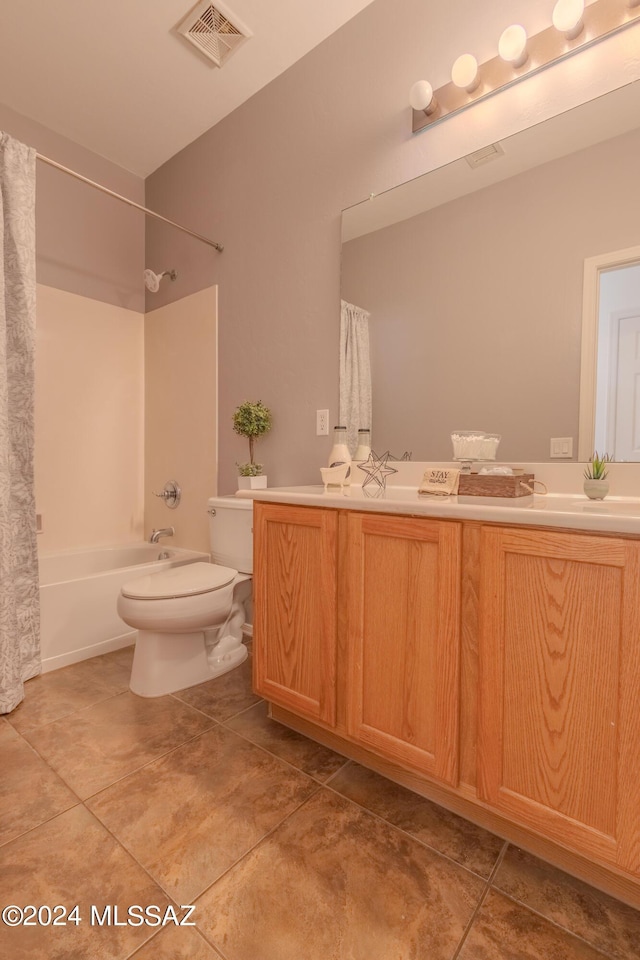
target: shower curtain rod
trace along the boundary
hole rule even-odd
[[[223,245],[195,232],[172,220],[111,190],[104,186],[49,158],[37,153],[35,158],[89,185],[114,198],[131,206],[156,219],[164,222],[213,247],[221,253],[224,249]]]

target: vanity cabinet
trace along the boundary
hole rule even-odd
[[[483,527],[480,558],[478,792],[481,799],[536,832],[640,875],[640,542],[608,536]]]
[[[341,513],[341,531],[338,539],[338,510],[257,503],[254,509],[255,688],[264,698],[308,718],[316,719],[393,761],[454,785],[457,779],[458,756],[461,524],[354,512]],[[338,619],[343,626],[344,644],[339,684],[336,669]]]
[[[461,523],[350,512],[346,515],[347,535],[344,593],[346,600],[347,734],[386,757],[451,784],[457,782],[459,700]]]
[[[254,540],[256,551],[254,567],[254,688],[265,698],[303,716],[334,726],[336,713],[337,576],[337,512],[325,509],[274,504],[256,504],[254,510]]]

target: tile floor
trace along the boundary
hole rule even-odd
[[[92,659],[27,682],[25,703],[0,722],[0,905],[79,905],[77,925],[0,927],[0,957],[36,960],[351,960],[636,960],[640,957],[640,914],[404,789],[267,719],[266,706],[251,692],[250,661],[224,677],[168,697],[145,701],[128,692],[131,649]],[[156,905],[158,917],[171,907],[179,919],[185,904],[195,904],[195,926],[151,926],[126,922],[129,905]],[[91,923],[93,905],[102,919],[105,905],[112,905],[111,923]]]

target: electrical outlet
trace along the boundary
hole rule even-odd
[[[329,410],[325,409],[326,410],[317,410],[316,413],[317,420],[316,421],[316,436],[329,436]]]

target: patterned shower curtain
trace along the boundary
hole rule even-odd
[[[24,697],[23,682],[41,672],[39,629],[39,606],[33,461],[34,449],[35,263],[35,151],[0,131],[0,218],[2,225],[0,236],[0,713],[11,712]]]
[[[340,424],[347,426],[347,444],[353,457],[357,446],[359,429],[372,429],[371,418],[372,411],[369,336],[369,313],[361,308],[342,300],[341,305],[340,343],[339,408]]]

